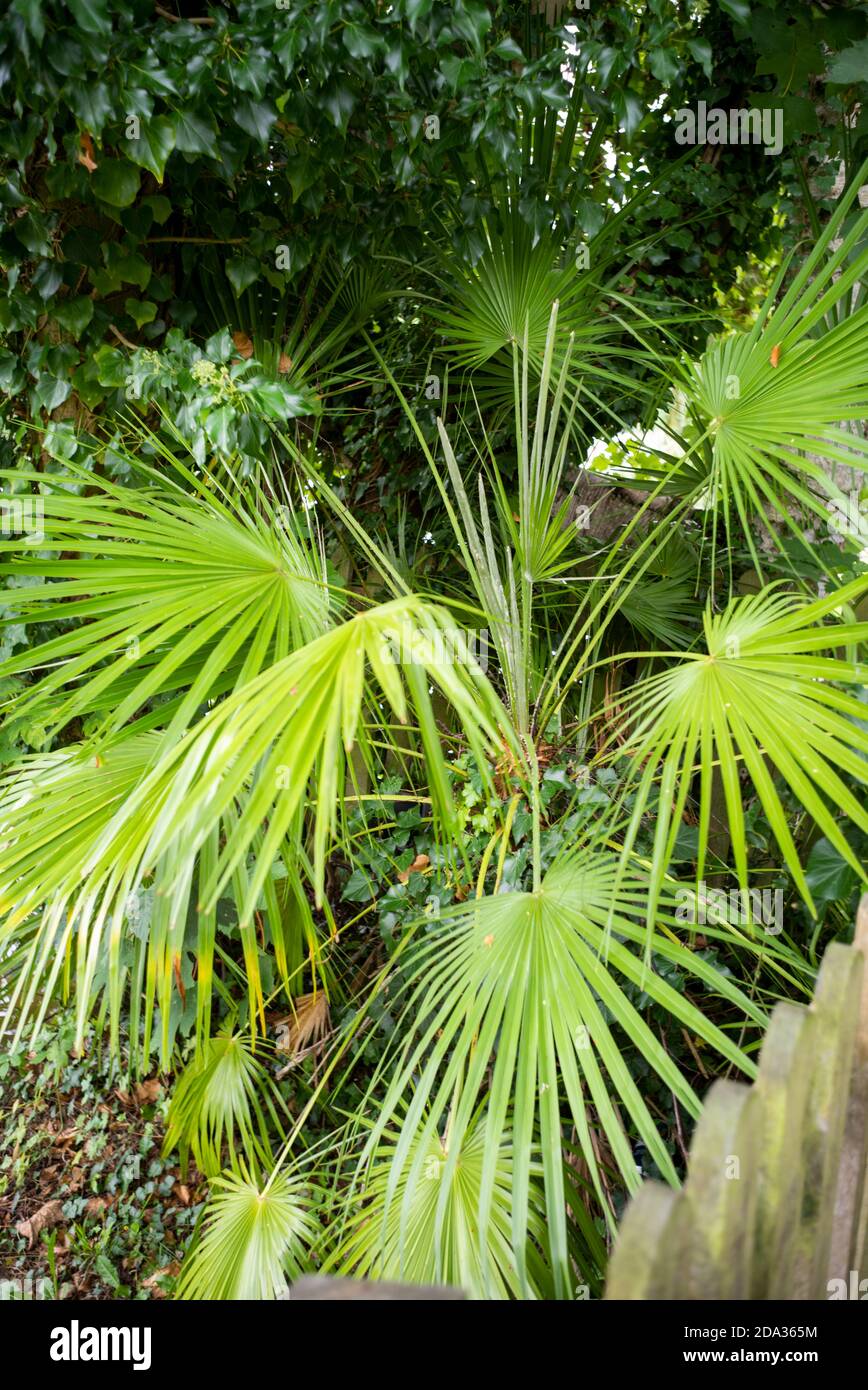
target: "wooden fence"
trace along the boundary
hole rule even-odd
[[[758,1079],[752,1086],[721,1080],[711,1086],[691,1144],[686,1182],[678,1192],[652,1180],[645,1183],[626,1211],[608,1269],[606,1299],[806,1300],[868,1296],[868,979],[868,893],[860,904],[853,946],[832,944],[825,954],[810,1007],[781,1003],[775,1007],[761,1053]]]

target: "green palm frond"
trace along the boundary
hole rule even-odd
[[[119,863],[118,837],[136,826],[125,863],[152,863],[175,845],[188,872],[199,847],[242,788],[250,788],[236,825],[203,889],[205,906],[216,899],[236,872],[241,872],[259,827],[268,824],[258,864],[250,878],[242,918],[249,922],[272,860],[305,797],[309,778],[316,772],[317,807],[314,830],[316,901],[321,902],[325,852],[343,787],[347,754],[364,734],[362,711],[371,694],[366,669],[369,663],[377,683],[377,695],[384,697],[400,724],[406,723],[412,705],[428,765],[434,808],[450,823],[451,798],[427,681],[435,680],[461,720],[463,729],[484,763],[483,742],[493,746],[502,735],[503,714],[496,697],[474,661],[463,635],[443,611],[411,596],[363,612],[274,665],[223,700],[148,774],[93,848],[84,870],[98,879]]]
[[[576,341],[568,371],[569,389],[574,394],[584,382],[587,396],[575,418],[576,427],[591,436],[596,422],[617,419],[599,400],[599,393],[617,386],[632,399],[644,392],[640,376],[624,370],[631,363],[651,371],[655,359],[641,341],[642,321],[630,299],[621,299],[605,280],[607,257],[600,264],[592,241],[589,268],[577,269],[574,252],[566,251],[557,236],[548,230],[537,238],[517,214],[508,214],[503,232],[490,232],[486,250],[475,266],[449,260],[440,274],[442,305],[432,307],[435,322],[445,335],[444,355],[454,371],[471,382],[474,398],[482,410],[509,412],[513,403],[514,348],[527,338],[526,357],[534,386],[542,374],[553,303],[559,306],[559,333],[555,351],[555,376],[560,372],[571,335]]]
[[[864,724],[864,705],[845,688],[864,684],[864,670],[855,658],[856,648],[868,635],[868,623],[822,621],[840,615],[868,589],[868,578],[863,578],[814,603],[775,588],[732,601],[722,614],[705,613],[704,650],[681,655],[676,664],[629,687],[623,698],[633,771],[625,790],[634,800],[623,846],[627,857],[654,794],[656,811],[652,890],[648,903],[648,921],[653,923],[657,888],[668,864],[694,777],[698,770],[700,810],[697,879],[703,878],[707,857],[713,775],[717,766],[722,783],[736,869],[741,887],[747,888],[748,854],[741,776],[749,777],[799,892],[813,911],[811,894],[775,780],[779,776],[842,856],[864,877],[864,869],[841,830],[836,814],[841,812],[856,825],[868,831],[868,814],[843,777],[868,782],[868,736]],[[847,648],[848,659],[833,653]]]
[[[28,1011],[40,982],[52,987],[65,963],[75,958],[81,1033],[98,968],[108,975],[112,1019],[116,1028],[123,984],[124,913],[129,896],[151,881],[155,907],[148,940],[147,1009],[159,986],[163,1016],[163,1055],[168,1048],[167,1007],[186,942],[198,952],[200,990],[209,988],[216,908],[224,894],[235,900],[251,995],[251,1027],[262,1013],[255,915],[264,894],[271,918],[279,919],[272,877],[280,859],[294,873],[301,825],[310,786],[314,801],[312,878],[318,903],[322,903],[325,856],[345,791],[348,754],[357,740],[363,747],[384,703],[402,725],[412,716],[426,764],[434,813],[448,830],[455,811],[429,687],[432,680],[448,700],[482,768],[488,752],[512,739],[505,713],[459,630],[443,611],[412,596],[358,614],[241,685],[213,708],[177,742],[157,733],[111,743],[89,758],[80,749],[29,761],[7,773],[0,799],[0,904],[6,912],[2,938],[14,945],[16,930],[37,913],[43,914],[12,1001]],[[196,920],[191,929],[187,913],[195,886]]]
[[[653,576],[648,582],[634,588],[624,599],[621,605],[621,611],[627,620],[643,639],[678,649],[686,647],[694,638],[697,618],[697,605],[694,583],[674,576]]]
[[[202,904],[201,893],[218,851],[234,829],[244,793],[213,824],[192,871],[179,875],[177,854],[171,846],[139,877],[108,872],[97,882],[84,886],[79,868],[150,771],[158,765],[168,746],[163,732],[119,736],[97,751],[79,746],[30,757],[7,771],[0,782],[0,912],[0,943],[8,989],[5,1023],[17,1015],[15,1042],[32,1016],[35,1036],[59,987],[65,995],[74,976],[80,1035],[103,989],[107,989],[114,1044],[124,989],[130,985],[130,1015],[135,1038],[144,1002],[143,1056],[147,1056],[156,1007],[161,1013],[163,1062],[168,1066],[173,996],[187,950],[196,955],[197,1036],[201,1044],[209,1037],[218,903]],[[279,978],[290,994],[296,969],[303,958],[319,974],[321,946],[306,894],[308,878],[304,855],[293,840],[285,840],[275,855],[258,904],[261,941],[272,948]],[[239,927],[252,1017],[263,1008],[256,925],[248,921]],[[246,893],[247,875],[234,874],[226,893],[238,914]],[[136,929],[137,902],[147,902],[147,931]],[[257,855],[265,831],[261,827],[252,842]]]
[[[164,1148],[164,1155],[179,1147],[183,1172],[186,1168],[187,1156],[191,1151],[198,1168],[208,1177],[216,1177],[224,1167],[223,1154],[226,1145],[233,1167],[237,1161],[236,1145],[240,1144],[246,1164],[270,1166],[273,1160],[269,1132],[269,1119],[280,1139],[283,1135],[279,1111],[288,1114],[280,1093],[266,1068],[253,1053],[249,1038],[241,1034],[222,1034],[210,1039],[200,1047],[177,1081],[171,1099]]]
[[[483,1236],[487,1259],[480,1260],[479,1211],[486,1157],[484,1111],[472,1120],[460,1141],[460,1151],[452,1167],[447,1164],[453,1141],[447,1124],[444,1136],[422,1128],[411,1146],[393,1200],[389,1200],[390,1176],[400,1137],[399,1129],[385,1133],[338,1245],[325,1268],[338,1274],[425,1284],[445,1283],[464,1289],[472,1298],[520,1298],[522,1286],[512,1252],[512,1206],[515,1159],[511,1134],[504,1130],[496,1158],[487,1228]],[[548,1253],[548,1233],[541,1164],[536,1150],[531,1158],[528,1188],[527,1277],[531,1298],[552,1298],[554,1286]],[[565,1181],[574,1218],[581,1223],[581,1238],[573,1240],[571,1252],[584,1278],[589,1270],[593,1284],[605,1260],[605,1247],[587,1215],[570,1169],[565,1166]],[[421,1175],[408,1194],[408,1207],[401,1218],[409,1171],[421,1166]]]
[[[198,496],[100,483],[83,496],[56,485],[54,491],[43,491],[39,498],[44,515],[39,551],[24,538],[0,539],[0,551],[15,557],[0,565],[0,573],[17,581],[3,592],[8,623],[75,623],[69,630],[8,659],[0,668],[0,677],[35,669],[40,677],[17,696],[13,708],[18,719],[42,719],[51,734],[76,716],[103,711],[105,731],[120,729],[154,697],[177,696],[168,711],[164,702],[157,717],[179,733],[207,699],[245,681],[328,627],[334,605],[325,583],[325,562],[301,531],[289,507],[276,507],[261,495],[252,506],[242,497],[232,503],[202,489]],[[31,478],[46,487],[42,474]]]
[[[817,461],[818,455],[833,465],[864,471],[868,457],[868,442],[846,425],[868,416],[868,302],[854,297],[868,274],[868,208],[846,222],[868,170],[868,162],[853,179],[830,221],[781,296],[786,267],[780,272],[752,329],[714,343],[697,363],[686,363],[679,386],[701,437],[680,460],[663,459],[640,470],[646,483],[667,480],[664,490],[674,494],[689,492],[722,509],[727,532],[736,517],[751,540],[751,519],[765,523],[772,514],[798,534],[791,512],[796,509],[827,522],[829,500],[841,504],[842,494],[831,471]]]
[[[205,1214],[203,1232],[186,1257],[175,1295],[181,1299],[272,1300],[286,1293],[286,1277],[295,1278],[307,1267],[307,1252],[319,1235],[311,1189],[301,1179],[278,1172],[262,1188],[248,1176],[232,1174],[215,1179]]]
[[[387,277],[376,267],[355,265],[340,269],[331,251],[322,251],[301,276],[288,277],[285,272],[272,268],[253,285],[237,293],[219,256],[206,254],[195,272],[216,331],[227,328],[247,334],[257,361],[286,384],[321,407],[322,397],[329,396],[332,411],[340,388],[358,377],[359,360],[365,351],[358,332],[393,292]]]
[[[649,886],[639,869],[619,878],[618,856],[596,846],[572,854],[549,870],[540,890],[488,896],[449,912],[402,960],[403,1052],[397,1058],[365,1156],[369,1161],[386,1130],[412,1093],[394,1150],[383,1199],[386,1218],[396,1202],[405,1232],[432,1140],[450,1106],[450,1142],[440,1182],[451,1182],[482,1086],[489,1077],[484,1147],[477,1214],[481,1262],[487,1260],[484,1235],[489,1230],[501,1146],[509,1124],[512,1148],[511,1244],[518,1277],[525,1291],[530,1283],[526,1251],[530,1218],[531,1156],[537,1134],[557,1296],[566,1297],[570,1278],[562,1145],[563,1110],[568,1109],[601,1209],[608,1210],[591,1129],[600,1126],[629,1191],[641,1181],[619,1110],[621,1106],[665,1179],[678,1181],[672,1159],[625,1061],[614,1027],[624,1032],[690,1115],[698,1115],[700,1100],[616,979],[620,975],[749,1076],[754,1068],[740,1047],[656,971],[655,957],[672,963],[732,1004],[743,1018],[761,1025],[765,1016],[732,982],[682,945],[669,927],[652,932],[650,961],[642,958],[645,929],[640,923]],[[436,1209],[435,1240],[443,1239],[448,1209],[445,1202]]]

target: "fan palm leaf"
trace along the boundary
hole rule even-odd
[[[858,288],[868,275],[868,208],[846,221],[868,171],[867,161],[842,197],[835,212],[784,293],[780,294],[788,266],[780,271],[751,330],[715,342],[696,363],[685,363],[679,382],[687,408],[699,429],[700,439],[676,458],[661,454],[656,465],[648,459],[638,471],[643,479],[673,494],[690,493],[722,509],[728,534],[736,518],[747,534],[758,570],[762,568],[752,540],[751,521],[776,516],[797,535],[801,533],[792,513],[802,511],[824,522],[829,521],[829,502],[847,505],[835,478],[834,465],[864,471],[868,457],[868,441],[847,429],[847,422],[863,420],[868,412],[868,306]],[[672,434],[680,449],[685,442]]]
[[[247,681],[208,712],[177,743],[158,733],[123,739],[88,759],[80,751],[33,760],[9,772],[0,799],[0,904],[7,913],[3,936],[14,942],[16,929],[38,911],[43,916],[14,997],[29,1002],[46,971],[52,984],[75,942],[81,1032],[96,971],[107,955],[112,1016],[116,1026],[122,986],[121,950],[126,902],[152,876],[155,908],[148,950],[148,1001],[153,999],[158,976],[165,1006],[180,964],[192,889],[196,887],[201,982],[209,976],[216,906],[225,893],[234,898],[252,995],[251,1024],[262,1011],[254,915],[282,856],[293,872],[296,856],[286,856],[286,842],[296,843],[311,784],[314,799],[312,871],[317,901],[322,903],[325,856],[344,790],[348,754],[356,740],[367,741],[367,721],[379,719],[378,701],[384,701],[401,724],[414,713],[436,815],[448,829],[453,819],[452,795],[428,686],[432,679],[450,702],[482,767],[487,753],[512,739],[503,708],[472,656],[462,633],[442,610],[411,596],[358,614]]]
[[[253,1054],[249,1039],[241,1034],[223,1034],[208,1040],[206,1045],[197,1049],[195,1056],[179,1077],[172,1095],[164,1144],[164,1154],[180,1148],[183,1172],[190,1150],[200,1171],[209,1177],[216,1177],[222,1169],[224,1145],[228,1145],[231,1161],[236,1162],[236,1142],[240,1144],[248,1164],[260,1163],[268,1166],[273,1160],[269,1136],[269,1120],[281,1138],[282,1127],[278,1112],[288,1113],[281,1096],[267,1069]]]
[[[277,1172],[262,1188],[249,1175],[233,1174],[217,1178],[205,1214],[203,1232],[184,1262],[175,1296],[182,1299],[264,1300],[275,1299],[286,1292],[286,1275],[293,1279],[306,1268],[307,1252],[319,1235],[310,1188],[302,1180]]]
[[[483,1110],[465,1130],[458,1159],[447,1175],[447,1162],[452,1143],[448,1122],[444,1136],[423,1129],[413,1144],[393,1202],[387,1199],[391,1170],[399,1140],[399,1130],[386,1132],[338,1245],[325,1267],[340,1274],[424,1284],[443,1282],[466,1290],[471,1297],[518,1298],[522,1291],[512,1251],[513,1144],[508,1130],[504,1132],[496,1161],[488,1224],[483,1236],[487,1259],[480,1262],[479,1205],[485,1165],[485,1118]],[[527,1269],[531,1295],[536,1298],[552,1297],[553,1283],[548,1253],[548,1232],[541,1166],[537,1153],[531,1160],[528,1196]],[[605,1249],[566,1170],[565,1181],[570,1188],[570,1207],[582,1224],[581,1240],[573,1250],[583,1277],[590,1267],[592,1275],[604,1266]],[[405,1232],[400,1215],[409,1171],[418,1156],[421,1160],[421,1178],[410,1193]],[[448,1183],[446,1218],[438,1220],[442,1183]]]
[[[61,488],[40,495],[43,537],[37,554],[24,538],[2,539],[0,549],[15,558],[0,564],[0,573],[17,581],[3,593],[8,623],[74,622],[72,628],[5,661],[0,677],[36,670],[40,678],[17,695],[13,707],[16,718],[43,720],[50,735],[77,716],[104,710],[103,730],[119,730],[156,696],[177,695],[169,712],[164,706],[157,717],[179,733],[206,700],[248,678],[325,630],[335,606],[326,587],[324,562],[302,533],[288,507],[277,508],[262,495],[252,507],[243,498],[230,502],[215,494],[144,490],[103,482],[83,496]]]
[[[641,1181],[619,1107],[625,1112],[663,1177],[677,1182],[673,1161],[629,1070],[612,1027],[629,1037],[690,1115],[699,1114],[699,1099],[615,977],[640,985],[651,999],[746,1074],[753,1074],[753,1064],[735,1042],[656,972],[654,957],[671,962],[734,1005],[743,1018],[762,1025],[764,1014],[729,980],[680,943],[669,927],[653,931],[650,963],[641,958],[644,929],[636,919],[643,911],[648,885],[641,870],[619,878],[618,856],[594,844],[567,856],[548,872],[539,890],[485,897],[449,912],[402,960],[404,1048],[394,1065],[362,1163],[371,1160],[386,1129],[412,1094],[396,1143],[383,1196],[385,1220],[396,1202],[406,1234],[432,1137],[451,1106],[449,1154],[445,1158],[434,1237],[442,1239],[449,1210],[449,1185],[484,1082],[489,1077],[484,1147],[476,1220],[483,1266],[501,1148],[509,1121],[512,1149],[512,1248],[521,1287],[528,1289],[527,1245],[534,1137],[538,1134],[555,1287],[566,1297],[570,1279],[563,1165],[563,1122],[568,1114],[602,1209],[608,1210],[591,1129],[600,1125],[629,1191]]]
[[[736,869],[741,887],[747,888],[748,855],[741,773],[751,780],[793,880],[812,912],[814,904],[774,776],[780,776],[834,847],[864,878],[864,869],[842,831],[836,814],[841,812],[856,825],[868,831],[868,814],[844,777],[868,782],[868,736],[864,724],[864,705],[845,688],[864,684],[864,670],[857,661],[834,654],[841,648],[856,650],[868,635],[868,623],[823,623],[864,594],[868,581],[865,577],[815,602],[775,588],[732,601],[720,615],[707,610],[704,622],[705,650],[682,654],[672,666],[632,685],[622,696],[633,769],[623,793],[634,799],[622,851],[627,859],[653,794],[657,810],[648,921],[653,923],[657,890],[669,860],[694,775],[699,768],[699,833],[697,879],[702,880],[707,857],[713,774],[717,766],[722,783]]]

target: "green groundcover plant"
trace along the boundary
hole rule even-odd
[[[600,36],[584,56],[575,31],[460,2],[449,29],[440,5],[402,5],[368,23],[359,5],[326,6],[350,58],[318,70],[327,37],[301,18],[266,52],[275,7],[239,6],[248,53],[230,140],[221,147],[184,67],[189,52],[241,38],[222,14],[176,21],[172,64],[148,63],[135,92],[146,135],[121,155],[112,126],[108,75],[85,117],[60,84],[51,119],[74,113],[75,179],[51,168],[51,199],[89,204],[120,229],[108,252],[85,248],[90,212],[62,260],[86,268],[52,280],[53,210],[38,209],[25,110],[16,116],[22,178],[6,183],[14,217],[5,331],[31,335],[7,372],[16,453],[3,479],[0,833],[0,1010],[14,1055],[59,1029],[85,1057],[98,1038],[132,1083],[157,1071],[171,1084],[163,1150],[210,1185],[174,1288],[180,1298],[275,1298],[303,1271],[459,1285],[478,1298],[562,1299],[599,1294],[622,1207],[646,1174],[679,1184],[688,1133],[713,1075],[751,1076],[772,1003],[807,997],[824,942],[847,932],[865,864],[868,734],[864,698],[868,533],[861,483],[868,446],[868,220],[852,150],[833,212],[805,188],[808,238],[758,246],[749,294],[716,264],[702,303],[647,273],[662,240],[657,191],[640,173],[656,142],[625,152],[612,135],[608,193],[589,194],[605,134],[585,109]],[[429,45],[428,98],[446,78],[474,116],[467,62],[502,109],[465,147],[448,141],[433,225],[408,212],[379,255],[337,255],[305,172],[316,118],[329,193],[348,212],[332,131],[346,136],[374,60],[391,72],[371,121],[387,122],[411,80],[401,55],[421,33]],[[205,240],[189,181],[201,160],[244,199],[264,198],[288,146],[292,200],[304,203],[307,247],[281,240],[282,190],[248,242],[228,214]],[[631,74],[650,105],[682,79],[666,70],[663,19],[650,55],[609,68],[618,133],[633,135]],[[178,242],[203,247],[161,298],[152,231],[179,211],[141,178],[160,180],[181,155]],[[74,4],[83,65],[117,42],[108,4]],[[672,194],[673,235],[695,235],[677,199],[686,161],[674,150],[654,168]],[[420,200],[413,143],[388,165],[388,196]],[[59,38],[36,4],[14,4],[30,55]],[[864,41],[859,25],[832,33],[842,106],[855,97],[845,58]],[[701,16],[673,35],[703,72],[713,63]],[[380,207],[386,170],[359,153],[367,216]],[[31,299],[56,294],[63,336],[53,343]],[[274,62],[306,77],[271,106]],[[564,44],[585,75],[561,89]],[[154,301],[114,300],[138,276]],[[289,252],[290,279],[267,265],[275,244]]]

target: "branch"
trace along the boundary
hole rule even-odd
[[[188,18],[175,15],[156,3],[154,11],[169,21],[177,23],[186,22],[194,25],[207,26],[215,25],[216,21],[215,17],[196,17]]]

